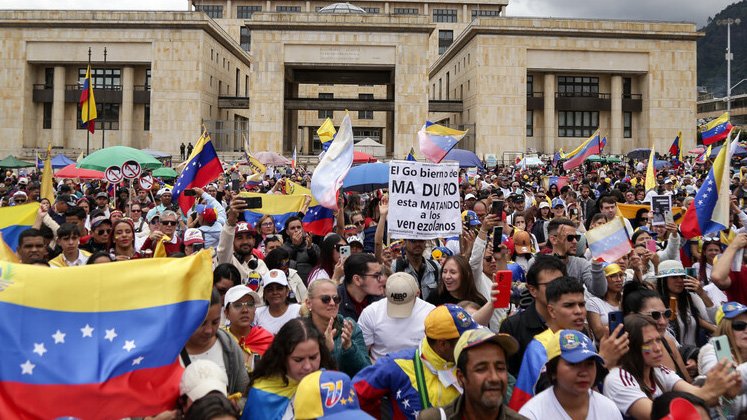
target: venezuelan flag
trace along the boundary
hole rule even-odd
[[[618,216],[611,221],[599,227],[592,229],[585,233],[588,245],[594,259],[600,258],[608,262],[613,262],[626,255],[633,249],[624,223],[622,217]]]
[[[313,173],[310,185],[313,197],[317,199],[321,205],[329,209],[337,210],[338,206],[338,193],[343,185],[343,181],[352,165],[354,152],[353,131],[349,114],[347,112],[340,126],[340,130],[331,143],[328,150],[324,153]]]
[[[185,189],[197,187],[202,188],[223,174],[223,168],[208,134],[203,133],[194,148],[191,156],[187,161],[183,170],[177,179],[173,194],[174,198],[176,198],[183,213],[188,213],[189,209],[194,205],[195,197],[181,194]]]
[[[702,185],[699,189],[694,200],[690,205],[684,217],[680,230],[683,236],[688,239],[699,236],[706,235],[726,229],[731,225],[730,220],[730,166],[733,150],[738,143],[739,134],[729,147],[722,147]]]
[[[542,176],[542,184],[545,191],[549,190],[550,185],[555,184],[559,190],[565,186],[570,184],[568,176]]]
[[[291,188],[294,192],[290,195],[250,193],[241,193],[239,197],[262,197],[262,208],[244,211],[244,219],[249,223],[257,228],[257,223],[263,215],[271,215],[278,232],[282,231],[288,218],[297,215],[303,204],[304,200],[303,194],[310,194],[309,190],[295,183]],[[332,231],[334,218],[332,210],[322,207],[313,197],[309,208],[302,221],[305,230],[311,234],[323,236]]]
[[[534,389],[543,367],[548,360],[548,348],[554,336],[552,329],[548,329],[534,337],[527,347],[522,360],[521,366],[510,402],[509,407],[518,412],[524,404],[535,395]]]
[[[723,140],[727,138],[732,128],[732,126],[729,120],[729,113],[725,113],[706,124],[701,132],[703,144],[708,145]]]
[[[19,236],[21,232],[29,228],[34,224],[40,205],[39,203],[33,202],[34,203],[25,204],[18,206],[0,208],[0,232],[4,241],[13,251],[17,251]]]
[[[179,382],[183,370],[177,357],[191,335],[206,318],[212,286],[212,263],[209,251],[204,250],[196,255],[180,259],[150,259],[64,268],[51,275],[48,268],[0,261],[0,360],[0,418],[48,418],[71,417],[92,419],[147,416],[172,408],[179,393]]]
[[[430,161],[436,163],[440,163],[450,150],[455,147],[458,142],[466,135],[467,131],[462,131],[453,129],[427,121],[418,133],[420,149],[422,154]]]
[[[79,101],[81,108],[81,119],[84,127],[87,127],[91,134],[95,132],[95,120],[97,117],[97,111],[91,75],[91,69],[89,64],[81,91],[81,95]]]
[[[683,152],[681,136],[682,137],[681,131],[678,133],[669,149],[669,152],[672,156],[674,161],[678,163],[683,163]]]
[[[618,211],[618,215],[631,220],[636,218],[637,212],[641,209],[645,209],[650,211],[650,204],[628,204],[618,203],[617,206]],[[672,209],[673,217],[676,224],[680,224],[684,215],[686,209],[682,207],[677,206],[673,206]]]
[[[590,156],[601,153],[603,146],[600,139],[599,131],[596,132],[572,153],[574,153],[568,160],[563,163],[563,168],[566,170],[570,170],[579,166]]]
[[[303,220],[304,229],[308,232],[315,235],[323,236],[332,231],[334,222],[334,212],[320,205],[311,193],[309,189],[291,181],[286,181],[286,194],[293,195],[308,195],[312,197],[308,210]]]
[[[286,385],[281,377],[259,378],[249,390],[245,407],[241,420],[266,419],[281,419],[286,411],[297,390],[298,382],[288,378],[288,384]]]

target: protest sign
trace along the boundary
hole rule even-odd
[[[459,184],[458,183],[459,167],[457,162],[446,162],[439,164],[404,161],[390,161],[388,231],[390,237],[400,239],[430,239],[461,235]]]
[[[651,197],[651,206],[653,214],[652,226],[665,225],[665,213],[668,212],[671,214],[672,208],[671,200],[671,196],[667,195],[655,195]]]

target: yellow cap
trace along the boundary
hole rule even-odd
[[[454,352],[455,362],[459,359],[460,354],[466,349],[488,342],[492,342],[498,344],[504,351],[507,358],[518,351],[519,345],[515,338],[510,335],[502,333],[497,334],[486,328],[476,328],[478,329],[468,330],[461,335],[455,347]]]
[[[609,264],[604,268],[605,276],[610,276],[615,274],[620,273],[623,271],[619,265],[615,263],[611,263],[613,264]]]

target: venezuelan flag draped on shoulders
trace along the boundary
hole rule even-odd
[[[570,170],[579,166],[589,157],[596,154],[601,154],[605,143],[604,144],[600,138],[599,130],[572,152],[566,155],[567,160],[563,163],[563,168],[566,170]]]
[[[535,395],[534,389],[543,367],[548,360],[548,350],[551,346],[552,341],[555,335],[551,329],[548,329],[534,337],[527,347],[522,360],[520,369],[509,405],[510,408],[518,412],[525,403]]]
[[[180,259],[150,259],[64,268],[54,271],[54,277],[46,267],[0,262],[0,354],[0,419],[73,417],[87,419],[136,417],[152,415],[174,408],[179,392],[179,383],[183,369],[178,360],[178,355],[191,335],[202,323],[207,313],[212,286],[212,261],[208,250]]]
[[[40,204],[36,202],[10,207],[4,207],[0,208],[0,232],[4,241],[13,251],[17,251],[17,249],[20,233],[29,228],[34,224]]]
[[[187,214],[189,210],[195,203],[195,196],[187,196],[182,193],[184,190],[197,187],[202,188],[212,181],[218,178],[223,172],[222,166],[208,133],[203,133],[194,148],[182,171],[177,180],[173,192],[173,196],[177,201],[183,213]]]
[[[288,409],[298,387],[298,382],[288,378],[287,385],[281,377],[273,377],[271,378],[261,378],[257,380],[249,390],[245,407],[241,420],[281,420]]]
[[[420,149],[421,153],[430,161],[436,163],[440,163],[443,159],[467,133],[467,131],[461,131],[427,121],[418,133]]]
[[[704,145],[709,145],[725,139],[728,137],[733,127],[732,126],[729,120],[729,113],[725,113],[706,124],[701,132],[702,140]]]
[[[722,147],[702,185],[696,194],[695,199],[690,205],[680,226],[681,233],[686,239],[713,233],[730,227],[730,165],[734,148],[738,145],[739,134],[736,139],[728,146]]]

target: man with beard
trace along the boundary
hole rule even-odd
[[[221,231],[217,254],[218,264],[225,263],[231,263],[240,271],[242,279],[248,279],[252,273],[258,273],[260,277],[268,272],[266,265],[258,256],[259,251],[255,248],[257,243],[257,231],[245,221],[239,222],[239,215],[243,213],[246,208],[246,204],[244,200],[232,199],[227,215],[227,220]],[[259,284],[246,284],[255,291],[259,289]]]
[[[426,300],[430,294],[436,290],[439,279],[441,268],[438,263],[430,259],[424,258],[423,253],[425,249],[425,241],[417,239],[407,239],[405,242],[405,254],[404,258],[399,258],[393,261],[392,272],[405,272],[415,277],[419,284],[422,299]]]
[[[464,332],[457,342],[454,352],[456,364],[456,377],[463,390],[463,394],[451,403],[441,408],[435,407],[423,411],[417,418],[421,420],[459,419],[463,418],[474,419],[499,419],[503,420],[526,419],[507,407],[504,400],[508,386],[507,358],[518,350],[518,342],[508,334],[495,334],[487,329],[475,329]]]

